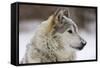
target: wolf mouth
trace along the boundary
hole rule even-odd
[[[84,47],[85,46],[76,47],[72,47],[74,46],[70,45],[71,47],[78,50],[82,50]]]

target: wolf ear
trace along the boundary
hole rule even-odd
[[[57,9],[54,13],[55,16],[57,16],[61,10],[62,9]]]
[[[68,9],[57,9],[55,13],[54,14],[55,22],[54,20],[55,26],[54,27],[55,31],[62,33],[66,30],[67,26],[66,27],[64,26],[65,24],[64,20],[65,21],[64,19],[66,18],[63,16],[69,17],[69,13]],[[69,23],[66,24],[69,25]],[[69,27],[69,26],[68,25],[68,27]]]
[[[63,13],[66,17],[70,17],[70,14],[68,9],[64,9],[66,10],[63,10]]]
[[[69,13],[68,9],[64,9],[60,8],[56,10],[54,14],[54,16],[58,18],[59,19],[60,19],[64,16],[69,17],[70,14]]]

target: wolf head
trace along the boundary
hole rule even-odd
[[[53,20],[54,24],[53,23],[54,26],[53,27],[55,31],[55,33],[59,33],[61,35],[62,39],[62,40],[67,46],[68,47],[73,48],[71,49],[76,49],[80,50],[83,49],[83,48],[86,44],[87,42],[81,37],[80,36],[78,32],[78,28],[74,21],[68,16],[70,15],[68,9],[58,9],[54,14],[54,22]]]

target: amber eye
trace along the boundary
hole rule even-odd
[[[68,30],[69,33],[72,33],[72,30]]]

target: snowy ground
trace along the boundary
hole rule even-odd
[[[27,23],[21,23],[20,26],[19,30],[20,28],[19,37],[19,60],[20,62],[23,57],[25,53],[26,47],[26,46],[30,41],[30,40],[34,35],[34,33],[37,27],[40,23],[36,23],[41,21],[22,21]],[[81,36],[87,41],[87,45],[85,46],[83,50],[79,51],[77,51],[76,55],[76,57],[77,55],[76,60],[85,60],[96,59],[96,43],[95,39],[96,41],[95,37],[95,33],[91,32],[93,33],[87,33],[87,32],[82,30],[80,33]]]

